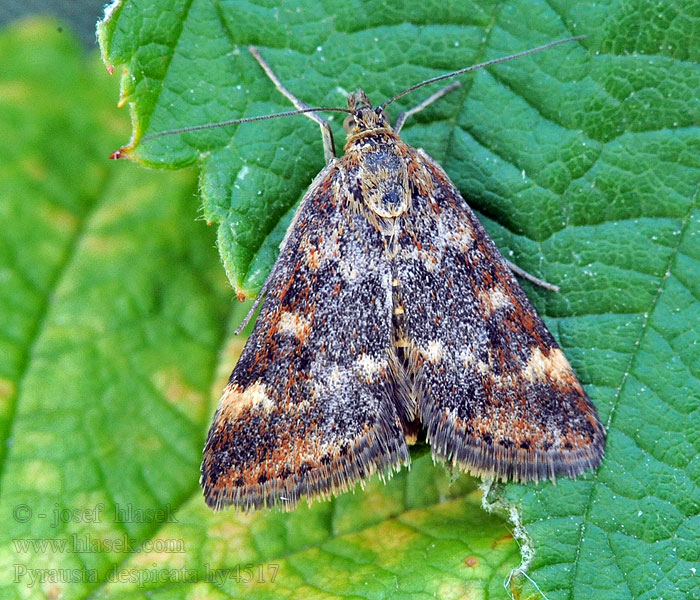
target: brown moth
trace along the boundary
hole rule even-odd
[[[376,108],[361,89],[349,96],[347,111],[345,155],[335,158],[329,124],[285,89],[254,47],[250,49],[266,73],[299,110],[322,125],[327,163],[306,192],[281,246],[279,256],[257,300],[264,299],[258,320],[224,391],[205,446],[201,480],[207,503],[217,509],[231,504],[245,509],[276,506],[291,510],[301,498],[329,497],[376,473],[388,474],[411,462],[408,445],[424,434],[434,458],[475,474],[522,482],[577,475],[600,465],[606,435],[593,406],[560,349],[511,273],[512,265],[505,260],[443,169],[423,151],[409,146],[398,135],[405,119],[454,87],[443,89],[391,125],[385,109],[389,103],[422,85],[579,38],[573,38],[441,76],[410,88]]]

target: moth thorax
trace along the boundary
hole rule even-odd
[[[358,174],[364,200],[368,207],[377,215],[384,218],[395,218],[406,212],[409,206],[410,197],[407,165],[403,159],[396,151],[395,146],[377,144],[364,150],[361,154]]]

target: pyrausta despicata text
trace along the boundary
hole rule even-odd
[[[328,497],[377,472],[387,474],[410,462],[408,445],[424,434],[434,458],[473,473],[524,482],[579,474],[600,464],[606,436],[594,408],[565,357],[511,273],[511,269],[442,168],[422,150],[406,145],[398,135],[406,116],[432,102],[454,86],[442,90],[390,125],[385,109],[389,103],[422,85],[579,38],[573,38],[451,73],[414,86],[375,109],[361,89],[349,96],[346,119],[347,141],[343,158],[336,158],[329,126],[320,116],[285,89],[255,48],[250,48],[263,69],[295,106],[322,126],[327,163],[308,189],[285,236],[279,256],[257,300],[264,298],[258,320],[225,389],[206,442],[201,479],[207,503],[218,509],[231,504],[245,509],[276,506],[291,510],[301,498]]]

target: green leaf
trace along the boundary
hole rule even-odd
[[[124,551],[77,551],[80,535],[96,542],[125,539],[136,547],[157,530],[159,524],[140,519],[122,524],[104,516],[98,523],[69,513],[66,522],[53,523],[54,511],[102,508],[105,516],[118,505],[149,509],[174,506],[199,493],[197,482],[204,424],[209,419],[212,381],[230,307],[230,290],[217,263],[211,232],[195,221],[194,174],[148,173],[136,166],[111,162],[107,157],[129,129],[123,119],[117,122],[112,99],[116,90],[95,57],[85,61],[75,40],[52,23],[28,22],[0,35],[0,135],[4,141],[0,150],[0,279],[0,426],[2,454],[0,488],[0,597],[82,598],[98,586],[89,582],[93,572],[98,584],[108,569],[124,559]],[[22,549],[23,542],[34,538],[64,542],[64,549]]]
[[[289,108],[244,50],[255,42],[289,88],[309,103],[343,105],[342,92],[362,85],[376,102],[425,77],[571,34],[588,33],[587,41],[464,77],[462,88],[408,122],[403,137],[436,157],[478,210],[500,247],[522,267],[562,286],[560,295],[527,288],[597,405],[609,431],[606,461],[596,474],[551,486],[495,486],[486,499],[511,517],[529,563],[528,576],[551,598],[700,598],[697,565],[700,560],[698,324],[698,79],[697,12],[680,3],[421,3],[406,9],[399,3],[254,5],[196,0],[185,2],[124,2],[101,28],[103,51],[112,64],[126,66],[123,102],[132,102],[136,134]],[[215,398],[234,361],[225,320],[236,322],[203,226],[193,221],[197,204],[174,180],[99,161],[114,145],[116,125],[105,104],[106,87],[54,30],[36,27],[8,33],[0,41],[0,125],[5,143],[0,150],[3,232],[0,238],[0,425],[5,443],[0,484],[0,580],[8,597],[160,596],[251,597],[508,597],[500,584],[519,559],[500,522],[480,512],[468,478],[449,485],[444,470],[423,457],[385,486],[373,480],[367,489],[290,513],[212,514],[204,507],[196,481],[200,450]],[[206,218],[218,224],[218,243],[231,279],[238,290],[253,293],[264,277],[292,208],[324,161],[317,127],[300,117],[151,141],[130,151],[139,161],[173,167],[200,162]],[[106,552],[19,551],[15,542],[35,538],[81,543],[73,534],[132,544]],[[104,506],[100,523],[80,522],[85,512],[72,513],[56,529],[48,522],[54,508],[87,509]],[[19,569],[75,569],[29,587],[28,574],[15,581]],[[164,512],[117,522],[112,511],[129,506]],[[515,597],[542,597],[522,576]],[[424,90],[402,100],[405,108],[433,91]],[[94,569],[95,581],[74,581]],[[23,505],[34,512],[21,522]]]
[[[108,62],[127,65],[126,99],[134,104],[137,137],[173,128],[290,109],[247,52],[246,45],[255,43],[287,87],[309,105],[343,105],[343,94],[361,85],[377,103],[429,76],[575,34],[588,34],[587,40],[478,72],[462,79],[462,87],[408,122],[403,136],[437,158],[477,210],[504,253],[526,269],[563,287],[559,295],[527,288],[597,404],[609,432],[606,461],[597,473],[556,485],[498,487],[489,494],[494,507],[508,507],[529,561],[529,575],[550,598],[700,598],[700,520],[700,445],[698,307],[700,273],[698,225],[700,44],[696,33],[700,17],[691,2],[545,2],[469,3],[461,2],[265,3],[191,1],[173,29],[146,17],[138,2],[124,2],[121,14],[102,27],[103,52]],[[239,292],[254,294],[267,274],[294,206],[323,162],[317,127],[300,117],[153,140],[130,150],[132,157],[149,164],[179,165],[199,161],[206,217],[219,225],[218,244],[231,281]],[[141,42],[157,32],[166,58],[157,62]],[[393,114],[433,92],[426,88],[401,100]],[[523,595],[540,596],[522,577]]]

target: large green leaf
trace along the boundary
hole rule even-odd
[[[501,248],[525,268],[563,286],[559,296],[527,287],[595,401],[610,432],[606,460],[598,473],[556,485],[496,486],[486,499],[515,523],[532,580],[551,598],[700,598],[697,565],[700,561],[698,293],[698,70],[697,13],[677,3],[422,3],[409,9],[388,3],[254,5],[235,2],[124,2],[101,28],[103,51],[112,65],[126,66],[123,99],[132,103],[136,134],[289,108],[247,54],[245,45],[255,42],[289,88],[309,103],[343,105],[343,91],[362,85],[377,102],[426,76],[572,34],[588,33],[586,42],[481,72],[406,126],[404,138],[437,157],[478,211]],[[0,580],[8,597],[282,597],[508,597],[500,583],[521,558],[500,521],[481,512],[473,482],[463,477],[453,483],[425,457],[390,482],[290,513],[214,514],[204,507],[196,481],[200,450],[211,412],[238,345],[226,332],[231,305],[190,192],[175,181],[100,160],[115,139],[101,81],[54,31],[37,27],[10,33],[0,41],[0,126],[6,143],[0,149],[3,231],[0,241],[0,424],[5,438],[0,495]],[[200,161],[206,218],[218,224],[218,244],[231,280],[240,291],[254,293],[268,269],[294,204],[323,163],[318,127],[299,117],[156,140],[130,150],[137,160],[173,167]],[[74,551],[84,538],[108,543],[124,539],[130,546],[81,552],[20,547],[26,540],[58,540]],[[51,528],[53,509],[87,509],[104,506],[99,523],[81,522],[78,512]],[[163,510],[152,518],[137,514],[125,523],[114,520],[114,508]],[[21,568],[66,570],[32,586]],[[521,576],[519,596],[541,597]],[[403,108],[433,92],[425,90],[403,100]],[[95,582],[69,582],[94,573]]]
[[[97,586],[75,582],[94,568],[99,576],[124,557],[119,551],[78,551],[74,534],[99,541],[125,537],[136,546],[159,527],[141,518],[121,525],[106,516],[119,504],[147,508],[177,506],[198,492],[197,476],[204,422],[208,419],[211,386],[220,347],[225,335],[230,293],[212,251],[213,237],[195,218],[193,174],[148,174],[134,165],[109,163],[107,154],[126,133],[126,123],[117,120],[110,97],[117,91],[95,59],[84,61],[76,41],[53,24],[27,23],[0,36],[0,135],[4,141],[0,150],[0,279],[0,386],[2,450],[0,501],[0,597],[58,597],[65,587],[67,597],[80,597]],[[103,506],[101,522],[83,522],[82,513],[55,526],[53,510],[97,508]],[[24,541],[32,539],[61,540],[68,545],[62,549],[22,548]],[[76,569],[60,573],[36,569]]]
[[[195,0],[170,13],[174,25],[148,18],[137,2],[126,2],[101,31],[106,61],[127,66],[123,99],[134,104],[135,136],[183,126],[279,111],[289,107],[245,50],[255,43],[288,88],[309,104],[342,105],[344,92],[360,85],[378,102],[428,76],[574,34],[589,35],[585,41],[485,70],[463,80],[463,87],[408,123],[404,137],[436,157],[476,208],[499,245],[523,267],[561,285],[558,296],[527,287],[593,397],[609,430],[606,462],[596,474],[557,485],[499,487],[491,493],[493,505],[509,508],[525,549],[530,575],[551,598],[700,598],[700,582],[694,565],[700,560],[699,414],[698,284],[700,280],[698,226],[700,44],[696,34],[700,17],[694,5],[674,2],[528,2],[484,3],[453,2],[285,3],[281,6]],[[136,160],[173,165],[199,161],[202,168],[201,185],[207,218],[219,224],[218,244],[232,283],[241,293],[255,293],[267,272],[294,205],[323,162],[318,129],[303,117],[159,139],[128,150]],[[427,88],[402,100],[394,113],[433,92]],[[157,32],[161,47],[143,44]]]

